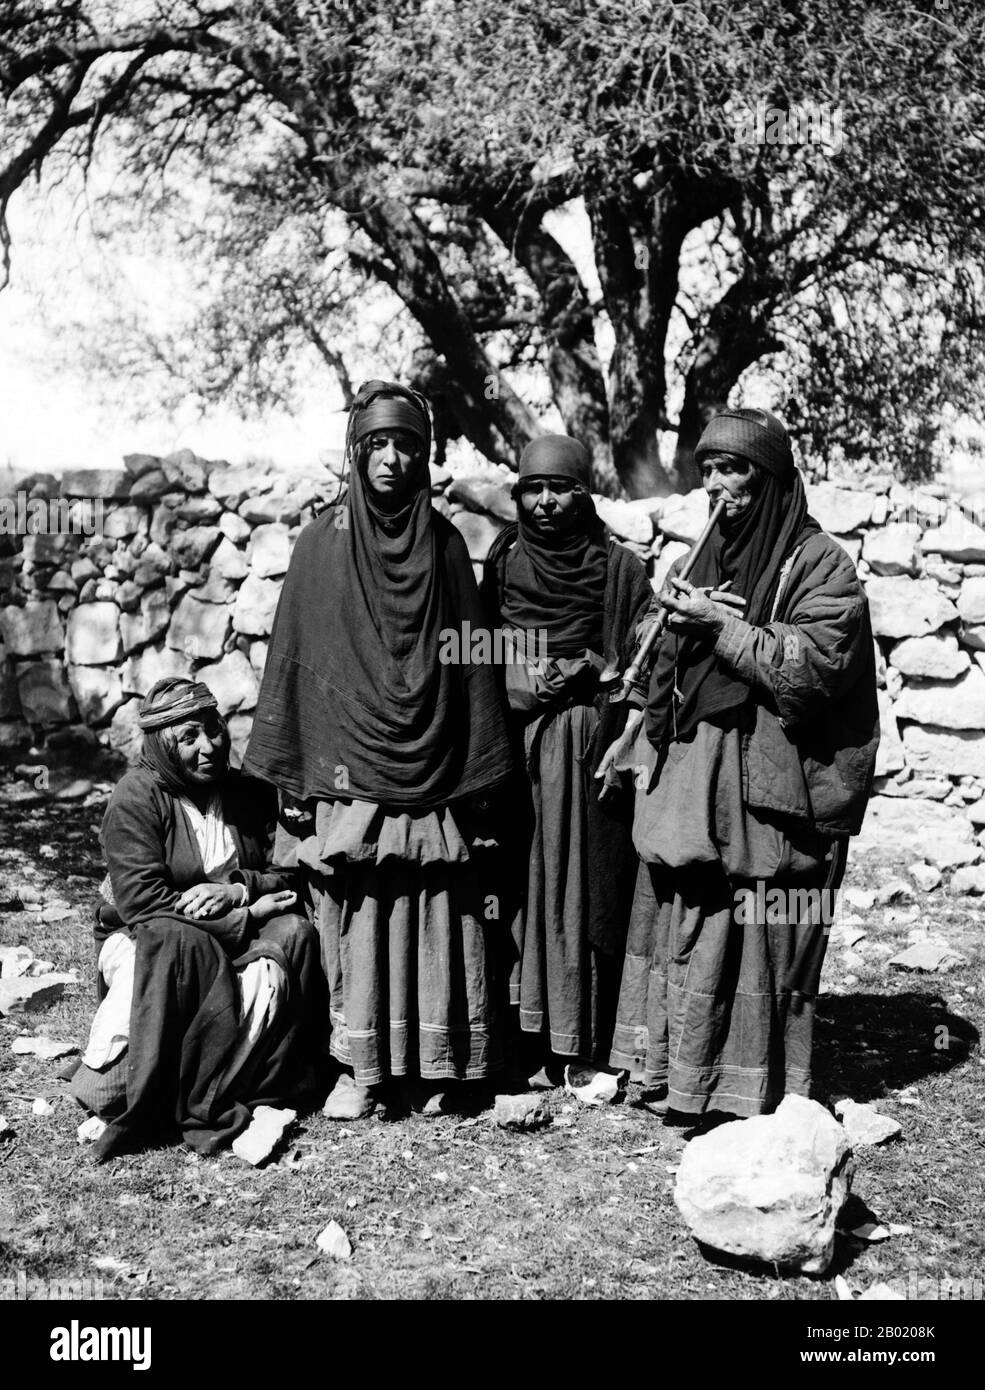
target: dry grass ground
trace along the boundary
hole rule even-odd
[[[846,970],[836,955],[827,963],[816,1050],[816,1098],[872,1100],[903,1124],[903,1141],[858,1152],[855,1190],[883,1222],[912,1227],[912,1232],[869,1247],[846,1238],[826,1279],[791,1278],[714,1263],[691,1240],[672,1203],[674,1176],[686,1139],[630,1102],[594,1112],[554,1097],[555,1123],[542,1132],[522,1136],[497,1129],[487,1111],[465,1121],[448,1117],[338,1126],[316,1113],[304,1118],[282,1160],[255,1172],[231,1156],[201,1161],[180,1146],[97,1165],[75,1140],[81,1113],[54,1074],[59,1064],[14,1056],[10,1044],[23,1031],[84,1042],[91,1013],[93,969],[88,918],[101,873],[97,829],[105,798],[98,793],[82,805],[10,805],[3,793],[15,784],[10,768],[0,782],[0,945],[24,944],[84,981],[47,1012],[0,1019],[0,1108],[14,1127],[15,1138],[0,1143],[0,1278],[102,1278],[108,1296],[141,1299],[503,1298],[832,1300],[839,1271],[858,1289],[883,1280],[905,1293],[910,1280],[985,1278],[981,1215],[985,1156],[982,1096],[983,935],[978,905],[937,892],[920,899],[921,921],[941,931],[968,961],[947,976],[907,976],[886,970],[887,947],[897,949],[914,923],[887,921],[884,908],[863,914],[869,935],[854,985],[839,984]],[[57,924],[13,905],[10,889],[24,885],[72,906]],[[351,1262],[336,1264],[317,1251],[315,1237],[334,1217],[354,1245]],[[899,866],[869,858],[850,867],[847,884],[874,887]],[[30,1102],[47,1096],[55,1114],[35,1117]],[[903,1104],[896,1093],[912,1087],[920,1104]]]

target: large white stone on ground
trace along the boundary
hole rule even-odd
[[[68,671],[70,685],[83,721],[88,724],[97,724],[107,719],[122,702],[124,697],[121,675],[117,669],[91,666],[70,666]]]
[[[866,534],[861,553],[874,574],[887,576],[900,575],[916,575],[919,565],[919,553],[918,546],[921,534],[920,527],[914,523],[891,523],[883,529],[870,531]]]
[[[63,650],[65,636],[55,603],[51,601],[32,602],[21,607],[9,606],[0,609],[0,632],[8,657],[32,656]]]
[[[68,722],[74,714],[71,692],[63,666],[59,660],[50,658],[19,667],[17,675],[19,700],[24,717],[31,725],[45,726]]]
[[[970,659],[967,653],[959,648],[957,638],[951,633],[935,633],[927,636],[906,638],[894,645],[889,656],[889,663],[907,676],[925,679],[949,680],[957,677],[970,667]]]
[[[849,534],[868,524],[872,516],[876,496],[871,493],[840,487],[831,482],[823,481],[806,487],[809,510],[824,531],[837,535]]]
[[[896,717],[944,728],[985,730],[985,674],[975,665],[953,681],[946,683],[931,683],[906,686],[896,701]]]
[[[902,770],[905,765],[903,746],[892,704],[887,691],[877,690],[881,737],[877,751],[875,770],[875,777],[886,776]]]
[[[255,709],[259,689],[257,677],[247,656],[238,649],[224,655],[220,661],[203,667],[196,671],[196,679],[205,683],[217,698],[221,714],[225,715],[242,710],[246,711]]]
[[[985,530],[970,520],[957,508],[950,508],[940,526],[924,532],[921,542],[921,548],[924,554],[936,554],[961,563],[979,563],[985,561]]]
[[[657,522],[660,532],[668,539],[685,542],[690,546],[697,539],[707,522],[709,511],[708,496],[702,487],[683,494],[674,494],[664,499]]]
[[[288,526],[279,522],[257,525],[246,548],[246,558],[251,572],[261,578],[279,577],[285,575],[289,565],[292,547]]]
[[[944,595],[933,581],[926,579],[914,579],[904,576],[874,576],[866,585],[874,635],[898,638],[926,635],[957,619],[957,609]]]
[[[214,659],[220,656],[230,631],[230,614],[227,608],[208,603],[202,603],[186,593],[175,610],[167,636],[167,646],[183,651],[190,659]]]
[[[271,631],[281,586],[278,582],[248,573],[237,594],[232,616],[232,626],[235,631],[250,636],[267,636]]]
[[[121,655],[120,622],[120,610],[114,602],[98,601],[93,603],[81,604],[70,612],[67,626],[66,653],[69,663],[75,665],[104,665],[117,661]]]
[[[802,1096],[787,1096],[774,1114],[726,1123],[692,1140],[684,1150],[676,1177],[675,1202],[695,1238],[715,1250],[808,1273],[824,1273],[833,1255],[837,1219],[851,1187],[851,1148],[844,1130],[821,1105]]]
[[[907,763],[917,771],[928,774],[938,773],[950,776],[968,775],[985,778],[985,738],[980,731],[958,730],[927,725],[911,724],[904,729],[903,740]]]

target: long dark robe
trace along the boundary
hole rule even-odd
[[[872,780],[879,731],[872,640],[865,594],[847,553],[815,528],[804,528],[776,598],[754,624],[728,617],[711,650],[723,676],[741,686],[743,700],[699,720],[695,728],[655,750],[640,740],[656,767],[651,789],[638,792],[634,839],[642,860],[627,946],[612,1058],[613,1065],[645,1068],[651,1082],[667,1084],[672,1108],[696,1115],[713,1108],[748,1116],[772,1109],[785,1093],[808,1093],[814,1011],[833,900],[844,870],[847,837],[860,827]],[[651,713],[658,722],[665,714],[655,703],[669,698],[659,672],[651,684]],[[673,669],[674,634],[667,634],[656,666]],[[786,920],[775,920],[773,890],[781,890]]]
[[[631,842],[632,794],[627,788],[599,802],[600,784],[593,779],[602,755],[624,727],[628,706],[612,704],[599,690],[596,671],[588,669],[562,690],[558,701],[527,716],[514,715],[511,722],[523,778],[518,777],[513,804],[527,813],[513,816],[504,880],[510,889],[515,953],[511,991],[525,1032],[549,1032],[554,1052],[576,1056],[607,1049],[636,868],[636,854]],[[576,623],[579,634],[590,621],[603,638],[599,655],[623,668],[632,655],[636,626],[654,599],[643,566],[631,553],[604,535],[605,581],[591,616],[578,611]],[[495,543],[486,565],[482,591],[492,625],[501,626],[518,605],[509,593],[516,528],[508,528]],[[536,632],[538,617],[534,593],[527,593],[524,607]],[[555,650],[572,650],[563,632],[554,632]],[[518,564],[522,583],[528,567],[521,552]]]
[[[319,966],[316,934],[306,919],[295,913],[280,914],[257,928],[243,907],[213,919],[192,919],[173,908],[182,891],[206,879],[197,842],[177,799],[147,766],[128,771],[112,795],[101,830],[113,900],[99,906],[96,933],[100,940],[113,931],[126,931],[136,946],[134,989],[126,1064],[126,1104],[122,1114],[114,1116],[94,1150],[101,1160],[178,1131],[198,1152],[212,1152],[245,1128],[257,1104],[283,1104],[296,1088],[317,1051],[324,1010],[324,983]],[[265,893],[295,887],[295,872],[268,867],[267,856],[272,830],[273,790],[232,771],[221,787],[224,813],[241,861],[236,879],[246,884],[250,902]],[[239,1022],[236,970],[265,955],[285,971],[289,992],[279,1019],[236,1080],[233,1095],[222,1093],[222,1077],[237,1042]]]

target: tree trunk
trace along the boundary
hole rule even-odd
[[[729,395],[744,370],[769,352],[776,351],[781,345],[771,330],[767,312],[762,305],[769,292],[759,275],[749,272],[735,282],[712,309],[698,343],[693,362],[687,374],[673,469],[674,482],[678,490],[685,491],[699,485],[700,478],[694,456],[695,447],[708,420],[719,410],[726,408]]]

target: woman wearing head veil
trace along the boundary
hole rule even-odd
[[[804,487],[783,425],[766,410],[728,410],[712,418],[698,444],[697,458],[708,497],[727,501],[724,518],[687,582],[672,576],[659,600],[672,616],[653,665],[644,733],[627,759],[649,767],[648,789],[638,791],[633,837],[641,858],[620,996],[612,1062],[644,1069],[658,1107],[692,1117],[715,1111],[746,1117],[773,1109],[786,1093],[808,1095],[814,1009],[834,895],[844,870],[847,838],[858,833],[871,787],[879,734],[872,638],[866,598],[849,555],[808,516]],[[632,729],[612,752],[617,763],[626,757]]]
[[[441,661],[442,635],[482,627],[474,576],[462,536],[430,503],[428,458],[432,431],[424,398],[393,383],[371,382],[356,394],[347,433],[348,496],[301,531],[282,590],[245,766],[303,805],[309,817],[297,852],[309,889],[330,991],[331,1050],[344,1069],[324,1112],[334,1118],[359,1118],[386,1104],[391,1078],[423,1079],[434,1093],[423,1102],[430,1112],[443,1106],[447,1082],[485,1078],[498,1064],[492,977],[496,887],[479,827],[483,801],[510,771],[508,747],[491,667]]]
[[[97,1140],[97,1157],[105,1158],[179,1129],[192,1148],[207,1154],[246,1128],[257,1105],[282,1105],[308,1084],[320,1037],[323,987],[314,932],[305,918],[290,910],[296,901],[293,871],[269,867],[268,856],[276,814],[274,791],[229,768],[229,734],[211,691],[202,682],[169,678],[156,683],[140,705],[139,724],[144,733],[143,754],[113,790],[100,833],[108,867],[96,924],[100,1002],[82,1062],[72,1080],[73,1094],[97,1118],[85,1133]]]
[[[608,662],[622,667],[630,658],[637,626],[654,597],[642,563],[610,535],[599,519],[590,495],[590,457],[575,439],[551,434],[533,440],[522,453],[515,490],[519,521],[497,537],[486,563],[482,590],[491,622],[509,636],[517,658],[503,668],[519,762],[526,772],[519,797],[528,804],[525,825],[517,813],[511,860],[520,878],[513,927],[516,955],[510,993],[526,1045],[520,1048],[518,1070],[539,1087],[558,1083],[565,1060],[580,1063],[572,1077],[577,1088],[597,1059],[607,1066],[636,861],[631,839],[632,798],[623,790],[600,801],[592,776],[599,758],[622,727],[626,707],[609,704],[599,689],[599,675]]]

